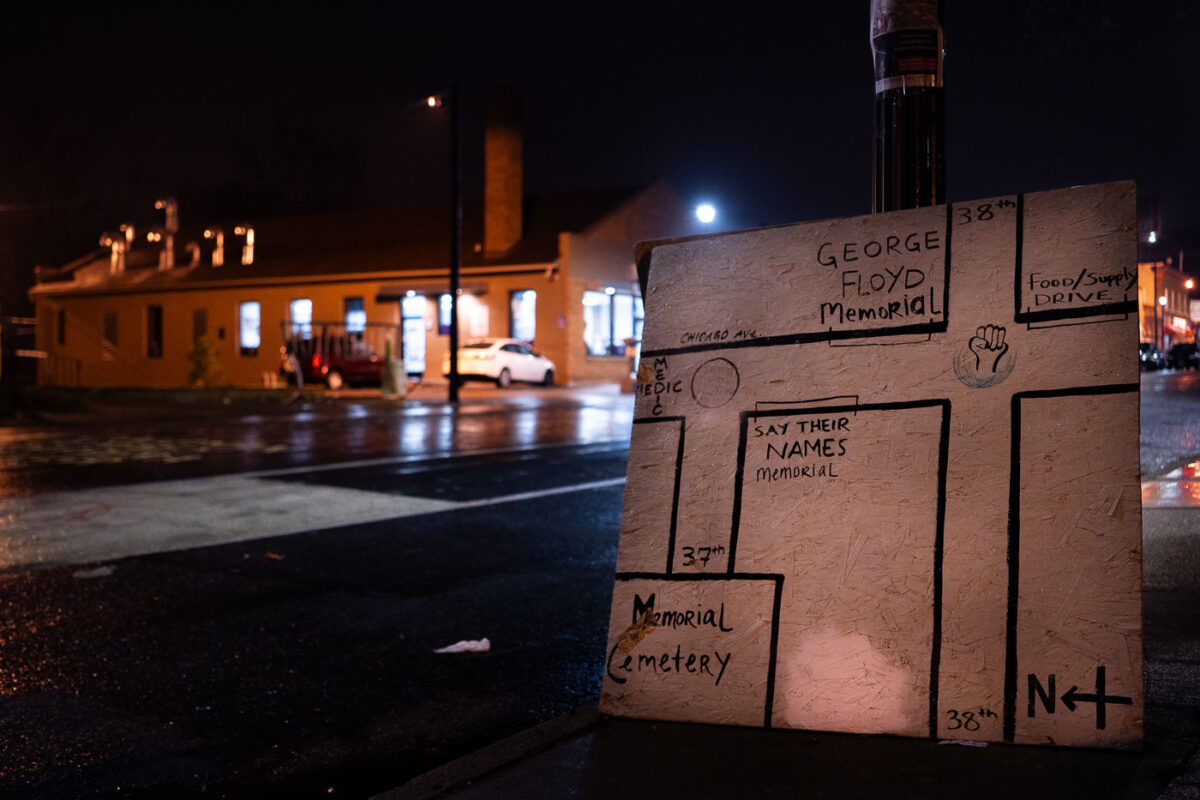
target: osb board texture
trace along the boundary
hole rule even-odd
[[[1141,741],[1143,717],[1135,187],[1123,182],[650,244],[647,310],[601,707],[606,713],[639,718],[1019,743],[1124,747]]]

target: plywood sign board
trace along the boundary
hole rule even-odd
[[[619,716],[772,727],[1062,745],[1123,746],[1141,740],[1143,712],[1135,195],[1133,183],[1116,183],[650,244],[645,324],[601,709]]]

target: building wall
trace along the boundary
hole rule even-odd
[[[560,239],[560,252],[565,274],[565,304],[576,311],[567,318],[565,356],[569,372],[576,381],[620,382],[630,370],[625,354],[599,355],[589,354],[586,345],[586,323],[584,309],[584,292],[603,292],[607,289],[638,297],[636,271],[632,259],[632,246],[592,240],[585,236],[574,234],[561,234]]]
[[[1188,281],[1188,276],[1167,262],[1144,262],[1139,264],[1138,277],[1139,318],[1142,342],[1157,342],[1157,346],[1165,350],[1173,344],[1195,340],[1195,332],[1191,320]],[[1167,297],[1167,303],[1164,307],[1158,303],[1158,297]]]
[[[404,287],[404,281],[391,280],[205,289],[201,291],[181,291],[87,295],[48,291],[47,286],[36,296],[39,322],[37,346],[49,356],[42,362],[39,378],[40,385],[184,387],[191,367],[186,355],[193,349],[193,311],[204,308],[207,319],[207,333],[218,340],[218,353],[226,385],[258,388],[278,374],[284,340],[283,326],[292,300],[306,298],[313,300],[313,321],[343,322],[345,297],[363,297],[368,322],[400,323],[400,299],[377,300],[382,285]],[[559,365],[559,381],[570,381],[563,330],[572,311],[564,306],[565,293],[540,269],[527,274],[487,277],[483,293],[464,295],[460,300],[460,335],[463,341],[476,336],[509,336],[509,292],[533,288],[537,293],[537,325],[534,345]],[[431,293],[425,297],[424,319],[426,342],[425,378],[441,380],[442,360],[448,348],[448,336],[438,333],[438,295]],[[246,300],[260,303],[260,347],[255,355],[241,355],[239,343],[239,308]],[[148,307],[162,306],[162,357],[149,357]],[[116,314],[116,345],[104,343],[105,315]],[[62,343],[58,336],[60,311],[66,335]],[[428,287],[428,280],[413,285]]]
[[[662,182],[651,187],[580,234],[560,234],[560,260],[567,278],[567,305],[582,311],[585,292],[610,292],[640,298],[634,250],[639,242],[662,238],[687,236],[701,232],[690,212],[680,198]],[[605,356],[589,354],[585,346],[585,320],[583,312],[570,315],[567,336],[570,346],[568,361],[571,375],[578,381],[620,381],[629,375],[631,367],[627,354],[622,351],[623,342],[617,342],[617,353]],[[617,338],[623,340],[625,333],[617,332]]]
[[[680,237],[713,232],[699,223],[681,198],[664,182],[657,182],[620,207],[588,227],[583,233],[591,239],[598,241],[616,242],[626,246],[630,254],[637,243],[651,240]]]
[[[38,347],[49,356],[42,362],[38,381],[44,385],[185,387],[191,366],[186,356],[193,348],[193,312],[205,309],[208,333],[218,339],[219,357],[227,384],[251,388],[270,383],[278,373],[284,337],[281,325],[288,317],[290,300],[311,298],[313,321],[343,322],[345,297],[363,296],[368,322],[401,323],[401,296],[408,280],[415,291],[427,292],[423,316],[426,345],[425,378],[440,380],[449,337],[439,331],[438,291],[429,288],[443,279],[429,272],[419,277],[399,277],[394,273],[377,279],[294,282],[267,279],[256,285],[105,291],[109,265],[106,258],[75,271],[76,283],[40,283],[32,292],[39,318]],[[462,277],[476,288],[460,296],[460,333],[463,341],[480,336],[510,336],[510,293],[523,290],[537,291],[535,347],[556,363],[558,382],[619,381],[628,376],[629,362],[622,352],[624,332],[607,355],[589,354],[584,345],[584,292],[617,292],[621,298],[638,296],[634,248],[639,241],[695,234],[698,228],[684,204],[665,184],[655,184],[579,234],[559,234],[559,260],[554,264],[466,269]],[[246,300],[261,304],[261,343],[256,355],[241,355],[239,344],[239,305]],[[148,355],[148,307],[161,305],[163,336],[161,357]],[[105,314],[116,314],[116,345],[104,345]],[[59,313],[64,323],[65,340],[58,341]],[[377,300],[382,288],[391,300]],[[123,286],[137,285],[140,279],[124,281]],[[132,266],[124,277],[138,277]]]

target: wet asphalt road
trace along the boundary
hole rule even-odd
[[[23,798],[126,797],[367,797],[446,761],[597,698],[622,491],[619,487],[471,510],[116,561],[106,575],[69,567],[14,576],[0,584],[6,606],[0,713],[0,795]],[[624,472],[624,452],[557,451],[543,463],[492,458],[488,470],[525,486],[561,473],[564,458],[590,474],[618,475]],[[432,651],[457,641],[484,637],[493,645],[488,654],[440,655]],[[453,469],[443,467],[440,478],[451,484]]]
[[[466,393],[457,411],[434,401],[399,407],[364,396],[241,413],[158,414],[93,410],[53,424],[0,429],[1,476],[8,498],[52,498],[77,489],[221,474],[286,469],[274,479],[303,487],[458,503],[452,510],[173,552],[38,570],[0,564],[0,796],[20,798],[133,797],[368,797],[439,764],[596,699],[617,541],[632,398],[608,390],[497,392]],[[488,653],[441,655],[432,651],[458,641],[484,637],[492,643]],[[306,467],[331,463],[347,466],[311,472]],[[498,505],[469,505],[500,497]]]
[[[285,406],[277,400],[224,407],[219,404],[187,408],[121,407],[98,402],[73,412],[44,412],[42,422],[0,429],[0,498],[61,490],[404,457],[442,456],[467,451],[518,449],[548,444],[627,440],[632,418],[632,395],[621,395],[612,387],[503,391],[468,384],[456,409],[444,402],[444,387],[419,386],[409,404],[381,401],[376,390],[345,391],[335,398],[317,392]]]
[[[525,499],[208,547],[39,570],[14,567],[0,573],[0,796],[17,798],[368,797],[446,761],[591,701],[598,695],[622,495],[620,484],[542,496],[540,490],[596,484],[622,476],[632,404],[625,397],[532,392],[500,398],[483,392],[466,398],[458,413],[433,402],[406,412],[363,398],[295,407],[149,419],[113,412],[0,432],[0,497],[26,497],[75,488],[285,468],[288,484],[460,501],[528,494]],[[1194,372],[1143,375],[1142,459],[1145,478],[1200,458],[1200,382]],[[487,636],[493,645],[489,653],[438,656],[433,650],[456,641]],[[1148,641],[1155,632],[1153,593],[1147,597]],[[306,468],[333,461],[351,467],[313,472]],[[464,450],[508,451],[448,457]]]
[[[1192,371],[1168,370],[1141,374],[1141,436],[1140,441],[1142,480],[1149,480],[1200,458],[1200,372]]]

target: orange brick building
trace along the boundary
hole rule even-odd
[[[162,224],[146,232],[125,225],[100,240],[102,248],[58,269],[39,268],[31,297],[36,307],[40,385],[178,387],[188,385],[189,355],[202,335],[215,338],[224,384],[243,387],[270,385],[277,376],[286,337],[322,321],[373,334],[372,346],[381,353],[385,337],[399,353],[401,338],[407,371],[414,377],[440,378],[449,332],[449,209],[444,206],[342,212],[203,228],[182,226],[173,200],[159,202]],[[531,342],[557,365],[557,382],[616,381],[628,372],[623,340],[639,337],[643,314],[632,250],[638,241],[698,233],[697,224],[679,197],[666,185],[530,198],[524,194],[520,124],[501,117],[485,134],[485,186],[483,207],[465,208],[459,321],[460,339],[505,335]]]
[[[1173,264],[1173,259],[1169,258],[1164,261],[1141,262],[1138,266],[1138,281],[1140,341],[1150,343],[1165,351],[1174,344],[1195,341],[1195,326],[1191,318],[1189,297],[1193,281]]]

